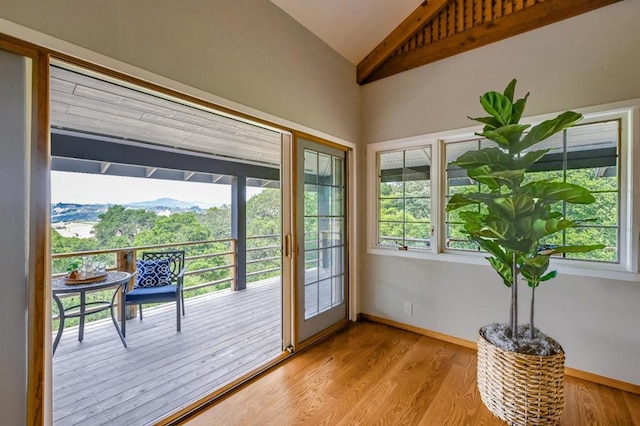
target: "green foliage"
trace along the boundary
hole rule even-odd
[[[175,213],[168,216],[161,216],[156,218],[153,227],[139,231],[134,237],[134,246],[143,246],[185,242],[204,241],[210,239],[211,233],[197,218],[196,213],[190,212],[186,213]]]
[[[581,115],[574,112],[566,112],[532,127],[519,124],[528,95],[513,103],[516,80],[512,80],[503,93],[489,92],[480,98],[480,103],[489,116],[473,119],[485,125],[480,135],[497,144],[497,146],[464,153],[453,164],[467,171],[468,176],[487,187],[488,191],[457,193],[450,197],[446,211],[473,208],[457,215],[468,238],[490,254],[489,261],[506,285],[512,288],[511,331],[517,328],[517,278],[520,273],[532,288],[556,276],[555,271],[547,273],[550,256],[560,253],[575,252],[583,253],[604,247],[604,243],[567,246],[558,243],[548,250],[541,249],[549,238],[560,231],[577,227],[579,222],[565,216],[552,208],[559,203],[590,205],[596,200],[589,190],[578,185],[554,181],[544,178],[525,182],[525,170],[542,158],[548,150],[524,152],[538,143],[571,126],[581,119]]]
[[[209,229],[210,233],[212,239],[226,239],[231,238],[231,209],[227,206],[220,207],[213,207],[209,209],[202,215],[198,215],[197,219],[205,228]]]
[[[81,262],[77,260],[75,260],[71,262],[67,265],[67,271],[70,272],[77,270],[81,267]]]
[[[247,236],[266,236],[259,239],[249,239],[246,246],[251,250],[247,254],[247,261],[263,260],[248,264],[247,269],[248,273],[271,270],[265,273],[248,276],[248,281],[256,281],[281,275],[280,269],[281,265],[280,257],[281,251],[281,191],[277,189],[265,189],[259,194],[247,200]],[[309,197],[305,195],[305,203],[310,204]]]
[[[396,181],[385,181],[380,183],[379,198],[378,234],[380,239],[379,243],[388,245],[403,244],[413,247],[425,247],[431,236],[430,215],[430,183],[428,179]]]
[[[137,209],[127,209],[123,206],[119,205],[109,207],[105,213],[99,215],[99,221],[94,228],[95,238],[102,248],[108,248],[129,247],[133,245],[136,237],[140,232],[153,228],[156,220],[156,214],[145,210]]]

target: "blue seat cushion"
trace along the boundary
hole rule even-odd
[[[137,274],[134,288],[144,288],[165,286],[170,284],[170,260],[167,258],[160,258],[162,259],[146,260],[137,260],[136,262]]]
[[[168,285],[159,287],[135,288],[126,294],[126,300],[128,304],[149,303],[172,301],[177,300],[177,287],[174,285]]]

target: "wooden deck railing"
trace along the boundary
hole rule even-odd
[[[186,298],[191,293],[197,290],[222,284],[229,283],[232,290],[237,290],[237,242],[234,238],[224,239],[151,245],[139,247],[131,247],[64,253],[52,254],[54,277],[62,276],[67,272],[61,272],[67,268],[61,260],[67,260],[66,264],[76,261],[80,261],[83,257],[92,257],[96,261],[105,262],[108,270],[113,271],[117,270],[133,272],[138,254],[147,251],[159,251],[165,249],[173,249],[184,248],[186,252],[185,261],[186,268],[184,289]],[[280,261],[280,234],[247,237],[247,242],[251,247],[247,249],[248,260],[246,265],[257,265],[262,264],[267,267],[247,273],[247,278],[251,277],[260,278],[280,270],[280,266],[273,267],[273,262]],[[189,285],[189,277],[205,276],[211,273],[218,273],[216,279],[209,280],[205,279],[199,280],[204,282]],[[220,259],[200,268],[194,269],[188,268],[199,261],[206,261],[210,259]],[[258,241],[267,241],[266,245],[261,245]],[[74,297],[73,293],[62,297]],[[229,271],[226,275],[223,271]]]
[[[281,252],[280,235],[278,234],[274,234],[270,235],[264,235],[247,237],[248,246],[253,241],[264,240],[266,239],[270,242],[277,240],[279,244],[265,245],[260,245],[256,247],[250,247],[246,249],[248,259],[246,263],[247,265],[263,264],[269,262],[279,261]],[[280,267],[275,267],[249,272],[246,275],[249,282],[249,277],[256,277],[260,275],[280,270]],[[275,257],[271,255],[276,254]]]

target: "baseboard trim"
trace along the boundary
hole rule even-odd
[[[450,343],[465,347],[470,349],[477,350],[477,343],[458,338],[426,329],[406,324],[392,320],[363,313],[359,316],[363,319],[378,323],[409,331],[430,337]]]
[[[624,391],[635,394],[640,395],[640,386],[630,383],[611,378],[580,370],[568,367],[565,367],[565,374],[569,376],[581,379],[595,383]]]
[[[406,324],[392,320],[364,313],[360,313],[357,318],[390,326],[433,338],[467,348],[477,350],[477,343],[452,336],[426,329]],[[624,391],[635,394],[640,395],[640,386],[634,384],[576,369],[565,366],[565,373],[566,375]]]

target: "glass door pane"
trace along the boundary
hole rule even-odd
[[[298,176],[303,177],[304,184],[298,185],[298,211],[303,213],[299,218],[300,239],[299,243],[300,251],[298,268],[299,274],[299,322],[298,340],[303,341],[346,317],[345,288],[346,283],[344,262],[345,244],[344,208],[345,192],[345,156],[344,152],[306,141],[298,140]]]

